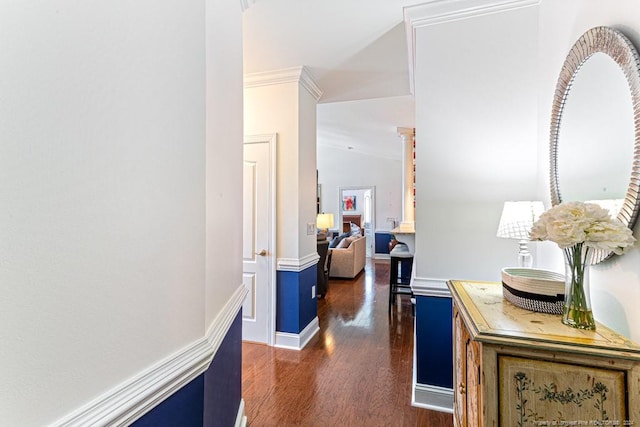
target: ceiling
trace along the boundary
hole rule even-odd
[[[402,7],[425,2],[406,0],[254,0],[243,15],[244,73],[278,70],[298,66],[305,66],[322,91],[317,110],[317,142],[319,148],[330,147],[397,159],[402,158],[397,127],[414,127],[414,102],[410,93],[406,38]]]

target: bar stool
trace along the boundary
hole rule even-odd
[[[389,312],[391,315],[391,307],[396,304],[397,295],[406,295],[410,296],[412,305],[412,314],[415,314],[414,296],[410,284],[413,261],[413,254],[410,253],[406,245],[399,243],[390,253],[391,262],[390,271]]]

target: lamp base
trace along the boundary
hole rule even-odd
[[[527,240],[520,240],[519,244],[518,263],[519,267],[527,268],[531,268],[533,264],[533,260],[532,256],[529,252],[527,246]]]

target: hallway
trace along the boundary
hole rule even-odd
[[[330,280],[327,298],[318,301],[319,332],[302,351],[279,349],[259,344],[243,343],[243,395],[249,427],[276,426],[350,426],[384,427],[407,426],[446,427],[453,426],[452,415],[411,407],[411,384],[413,360],[413,318],[409,301],[405,296],[401,305],[388,316],[388,290],[389,262],[385,260],[368,260],[364,271],[354,280]]]

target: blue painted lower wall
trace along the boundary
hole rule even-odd
[[[241,400],[241,374],[242,352],[241,339],[242,335],[242,315],[240,311],[234,320],[206,372],[202,374],[183,387],[149,412],[132,424],[136,427],[191,427],[214,426],[229,427],[234,426]]]
[[[375,232],[375,254],[389,254],[389,243],[394,236],[391,232]]]
[[[204,402],[203,396],[204,382],[204,376],[200,375],[135,422],[131,425],[137,427],[167,427],[172,426],[199,427],[203,426]]]
[[[445,388],[453,388],[452,315],[452,298],[424,296],[416,296],[416,358],[417,384],[432,385]]]
[[[234,426],[242,395],[242,311],[240,310],[208,369],[204,374],[204,426]]]
[[[317,315],[317,299],[312,297],[312,287],[317,285],[317,267],[314,265],[299,272],[287,271],[277,271],[276,330],[280,332],[284,332],[296,334],[300,333]]]

